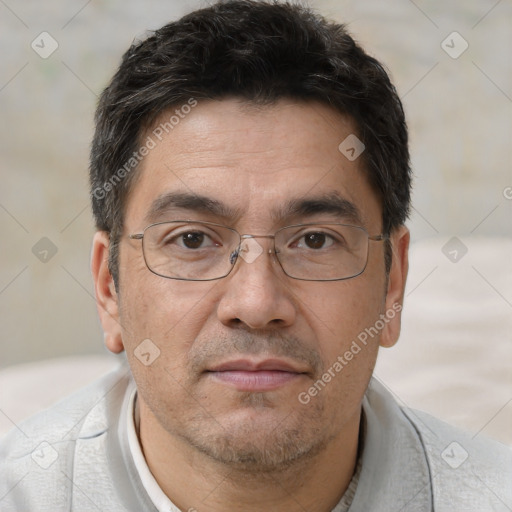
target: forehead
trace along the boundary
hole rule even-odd
[[[367,179],[362,158],[350,159],[338,148],[347,138],[356,136],[356,127],[350,119],[317,102],[296,102],[285,100],[266,106],[255,106],[236,99],[198,102],[193,108],[176,108],[163,114],[141,139],[150,149],[139,165],[139,176],[127,201],[125,225],[131,228],[142,228],[151,220],[173,220],[169,218],[153,218],[159,209],[163,215],[194,213],[194,208],[187,208],[194,202],[196,209],[211,213],[208,203],[220,205],[217,211],[222,211],[230,223],[246,222],[264,228],[270,223],[280,222],[279,217],[290,213],[290,205],[326,198],[354,207],[360,223],[372,228],[380,223],[380,204]],[[168,202],[169,212],[165,211],[166,196],[200,198],[195,201]],[[306,215],[312,215],[312,208],[306,209]]]

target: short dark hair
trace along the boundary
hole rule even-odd
[[[118,70],[100,98],[95,117],[96,127],[91,150],[90,176],[92,207],[97,229],[107,231],[110,237],[109,268],[117,288],[118,284],[118,245],[122,231],[126,201],[137,174],[137,165],[142,155],[137,151],[147,130],[164,111],[193,101],[237,97],[255,104],[272,104],[280,99],[311,100],[319,101],[353,119],[357,128],[357,136],[366,146],[362,156],[369,182],[381,200],[383,231],[386,235],[404,223],[409,214],[411,181],[407,130],[402,104],[383,66],[360,47],[347,32],[344,25],[327,21],[308,8],[287,2],[243,0],[227,0],[193,12],[157,30],[144,40],[135,42],[124,55]],[[391,266],[389,246],[386,255],[386,270]]]

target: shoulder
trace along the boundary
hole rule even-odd
[[[393,506],[382,507],[378,510],[422,510],[474,512],[488,510],[510,512],[512,508],[512,449],[482,435],[471,434],[420,411],[400,406],[385,386],[376,379],[372,379],[363,404],[368,423],[365,451],[367,447],[380,455],[380,460],[375,454],[370,460],[378,463],[386,481],[384,489],[394,486],[409,497],[414,490],[404,507],[400,499],[400,492],[395,492],[396,496]],[[373,510],[368,506],[360,510]],[[373,486],[368,492],[373,492]]]
[[[431,474],[434,505],[440,510],[448,509],[449,504],[459,503],[460,510],[487,510],[492,504],[492,510],[508,510],[512,505],[512,449],[496,441],[487,438],[480,434],[473,435],[433,417],[426,413],[407,408],[402,408],[402,413],[417,431],[424,448]]]
[[[76,439],[85,424],[90,423],[93,418],[100,419],[104,414],[108,414],[108,409],[118,396],[123,396],[130,379],[129,369],[122,364],[120,367],[87,386],[60,401],[53,406],[24,421],[10,430],[0,441],[0,447],[1,461],[19,458],[23,456],[27,450],[33,448],[34,444],[45,441],[49,443],[59,443],[66,439],[71,440]],[[99,426],[105,424],[100,421]]]
[[[42,509],[50,510],[53,502],[60,508],[72,494],[66,491],[72,484],[73,463],[75,446],[78,439],[99,436],[110,428],[126,392],[130,379],[129,369],[124,365],[44,411],[19,424],[0,440],[0,509],[5,510],[18,510],[20,504],[29,507],[38,499]]]

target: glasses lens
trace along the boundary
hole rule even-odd
[[[221,278],[228,274],[232,267],[229,256],[239,246],[239,237],[237,233],[229,228],[210,223],[176,221],[151,225],[144,231],[143,246],[144,255],[148,268],[154,273],[167,278],[190,280],[208,280]]]
[[[360,227],[336,224],[319,224],[317,225],[300,225],[283,228],[276,235],[276,249],[278,258],[285,273],[289,276],[297,279],[321,281],[349,279],[358,275],[363,272],[367,264],[368,250],[368,235],[364,229]]]

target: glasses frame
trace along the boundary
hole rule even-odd
[[[182,220],[164,221],[153,223],[145,227],[142,232],[127,235],[130,240],[142,240],[141,246],[145,263],[149,271],[158,276],[166,279],[201,282],[212,281],[222,279],[228,276],[236,265],[240,254],[243,240],[254,238],[268,238],[273,240],[273,248],[268,251],[269,254],[275,254],[278,263],[285,275],[292,279],[304,281],[324,282],[341,281],[354,278],[362,274],[366,269],[368,262],[370,244],[368,241],[365,265],[359,273],[348,277],[328,279],[313,279],[294,277],[286,272],[279,257],[279,252],[275,246],[275,239],[279,232],[288,228],[314,226],[322,225],[331,226],[341,226],[355,228],[361,230],[366,236],[369,241],[382,241],[389,240],[389,236],[384,234],[374,235],[369,235],[368,231],[361,226],[341,223],[335,223],[331,222],[321,223],[318,222],[288,225],[278,229],[273,235],[263,235],[241,234],[235,229],[222,224],[206,221],[197,221],[188,219]],[[144,237],[147,230],[158,225],[180,223],[203,224],[209,226],[215,226],[227,229],[233,232],[239,237],[239,241],[236,250],[231,253],[230,258],[231,266],[227,273],[218,277],[206,279],[195,279],[166,276],[154,271],[147,262],[146,253],[144,246]],[[235,259],[231,262],[234,255]]]

